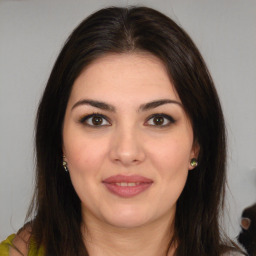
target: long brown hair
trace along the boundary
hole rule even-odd
[[[44,246],[47,256],[53,255],[58,256],[89,255],[85,247],[80,229],[81,221],[81,210],[80,201],[73,187],[69,176],[62,167],[62,126],[67,103],[74,82],[82,70],[94,60],[107,53],[123,53],[141,51],[151,53],[160,59],[166,67],[170,78],[183,104],[184,108],[192,123],[195,140],[200,145],[199,165],[196,169],[190,172],[184,189],[177,203],[177,209],[175,221],[175,234],[174,239],[179,244],[175,255],[184,256],[215,256],[221,254],[226,243],[223,238],[218,222],[224,200],[226,176],[225,168],[226,162],[226,145],[224,121],[220,103],[212,80],[204,61],[195,45],[187,34],[172,20],[158,11],[144,7],[138,7],[122,8],[112,7],[97,11],[82,22],[73,32],[68,39],[58,57],[52,71],[38,109],[36,129],[36,188],[34,198],[29,213],[32,220],[32,234],[38,246]]]

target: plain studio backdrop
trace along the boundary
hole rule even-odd
[[[80,0],[0,0],[0,241],[8,235],[15,232],[24,224],[24,220],[33,190],[34,168],[34,123],[37,106],[55,60],[68,35],[87,16],[98,9],[112,5],[122,6],[133,5],[145,5],[159,10],[172,18],[187,31],[197,45],[207,63],[216,85],[222,104],[226,120],[228,135],[228,177],[229,189],[227,195],[227,207],[226,211],[231,218],[225,217],[225,225],[230,236],[234,238],[240,231],[239,220],[243,208],[256,202],[256,0],[148,0],[140,1],[108,0],[104,1]]]

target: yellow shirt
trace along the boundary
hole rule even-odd
[[[9,256],[9,252],[10,248],[15,248],[12,242],[16,235],[15,234],[11,234],[7,239],[0,243],[0,256]],[[44,256],[43,249],[41,246],[38,250],[32,240],[30,243],[29,249],[28,256]]]

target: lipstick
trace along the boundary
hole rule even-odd
[[[148,189],[153,183],[153,181],[152,180],[142,176],[138,175],[127,176],[123,175],[115,175],[117,176],[112,176],[108,178],[103,180],[102,182],[110,192],[118,196],[126,198],[132,197],[137,195]]]

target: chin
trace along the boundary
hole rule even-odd
[[[137,228],[145,225],[149,222],[148,221],[137,217],[136,215],[135,217],[131,218],[119,218],[114,220],[110,220],[109,223],[112,227],[113,226],[117,228],[126,229]]]
[[[105,217],[105,221],[109,223],[111,225],[118,228],[134,228],[142,226],[150,222],[151,218],[144,212],[139,211],[134,209],[121,209],[123,210],[116,211],[109,214],[107,215],[109,216],[103,216]]]

